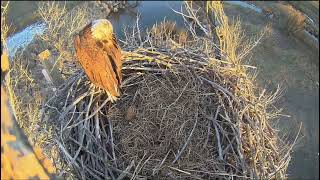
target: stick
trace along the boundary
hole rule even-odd
[[[187,140],[182,148],[178,153],[174,160],[172,162],[173,165],[179,158],[186,147],[191,138],[191,137],[196,126],[198,121],[198,110],[199,110],[198,108],[195,116],[195,122],[193,127],[189,135]]]
[[[127,168],[120,174],[116,180],[122,180],[127,174],[126,173],[130,171],[130,170],[134,164],[134,160],[133,159],[128,167],[127,165]]]
[[[95,133],[96,137],[100,140],[101,139],[99,131],[100,131],[99,122],[99,113],[96,113],[94,117],[95,117],[94,122],[95,120]]]
[[[90,93],[88,92],[86,92],[84,93],[78,97],[75,101],[66,108],[63,113],[62,112],[59,118],[59,120],[62,120],[67,113],[78,103],[85,97]]]
[[[99,107],[89,116],[75,124],[74,124],[71,126],[68,127],[70,128],[74,127],[83,122],[88,120],[89,119],[90,119],[103,108],[106,103],[110,101],[108,97],[102,104],[100,107]]]
[[[214,119],[212,119],[212,122],[214,126],[217,138],[218,143],[218,147],[219,159],[222,160],[223,160],[222,149],[221,145],[219,132],[217,127],[216,125],[216,121],[219,113],[220,107],[221,106],[218,106],[216,112]]]
[[[112,152],[113,160],[116,167],[117,167],[116,157],[114,149],[114,145],[113,134],[112,125],[112,121],[108,118],[109,125],[110,137],[110,141]]]

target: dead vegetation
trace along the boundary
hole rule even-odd
[[[49,49],[55,61],[54,66],[59,68],[62,72],[72,74],[75,61],[69,62],[74,59],[73,36],[75,32],[77,32],[90,21],[97,18],[103,18],[106,16],[101,12],[93,13],[94,9],[87,8],[94,5],[93,3],[84,3],[70,10],[66,9],[66,3],[58,2],[39,2],[38,14],[46,25],[46,31],[41,35],[35,38],[31,44],[24,50],[18,50],[15,55],[10,61],[10,70],[6,77],[6,86],[9,96],[10,103],[13,107],[15,115],[19,125],[28,137],[31,144],[37,147],[40,146],[43,150],[46,156],[51,160],[58,172],[62,175],[69,169],[60,160],[57,145],[54,140],[52,135],[53,131],[52,126],[48,125],[45,119],[42,122],[43,113],[42,108],[48,97],[52,96],[52,86],[44,77],[41,71],[44,67],[40,62],[37,55],[45,49]],[[9,27],[6,22],[6,18],[9,2],[1,2],[1,40],[2,48],[6,51],[6,40]],[[5,63],[1,62],[2,66]]]
[[[65,66],[66,63],[72,66],[75,62],[73,61],[75,52],[73,46],[74,37],[75,33],[79,32],[82,28],[90,22],[96,19],[106,18],[109,15],[110,11],[103,11],[97,10],[97,2],[84,2],[69,10],[66,6],[66,2],[40,2],[38,6],[38,13],[41,19],[46,25],[46,31],[35,40],[37,41],[30,49],[38,54],[44,50],[49,49],[55,57],[54,67],[58,67],[61,72],[65,75],[69,75],[73,73],[71,66]],[[124,8],[123,3],[116,3],[111,1],[106,3],[112,6],[118,6],[118,4],[121,4],[121,8]]]
[[[83,7],[89,3],[80,5],[74,8],[67,12],[66,3],[58,2],[39,2],[38,13],[43,21],[46,25],[46,30],[44,34],[40,35],[40,41],[44,42],[45,46],[38,50],[37,54],[44,50],[48,48],[57,54],[55,65],[58,65],[59,69],[63,70],[65,61],[72,59],[73,53],[73,35],[77,32],[89,22],[89,15],[88,10]]]
[[[218,25],[217,29],[211,29],[199,20],[191,4],[185,4],[187,11],[182,13],[184,17],[191,18],[204,33],[205,37],[197,36],[194,27],[185,19],[188,26],[188,32],[177,32],[178,38],[173,35],[173,24],[160,23],[160,28],[152,29],[143,39],[138,25],[125,35],[122,46],[124,57],[122,93],[121,99],[112,105],[101,89],[93,89],[79,66],[74,66],[65,61],[77,61],[73,55],[72,41],[68,41],[81,25],[62,26],[58,29],[48,29],[54,34],[51,38],[50,33],[41,36],[44,41],[59,52],[63,68],[70,72],[65,83],[52,95],[39,93],[47,91],[42,88],[50,86],[38,84],[39,79],[29,77],[28,70],[23,69],[27,64],[14,63],[12,74],[11,87],[20,95],[30,91],[29,99],[15,98],[19,117],[26,127],[38,119],[41,123],[39,138],[49,133],[51,135],[45,138],[46,155],[50,155],[53,145],[59,148],[60,154],[48,156],[55,162],[60,156],[68,166],[56,166],[59,175],[63,176],[71,172],[71,177],[94,179],[122,179],[126,177],[133,179],[159,178],[176,179],[252,178],[281,179],[285,177],[292,147],[278,137],[276,131],[272,126],[272,122],[281,112],[272,105],[279,96],[280,90],[270,94],[254,85],[255,74],[249,73],[254,67],[246,64],[248,53],[261,41],[261,36],[247,40],[241,32],[240,20],[230,24],[219,2],[212,2],[208,7],[208,13],[216,12],[214,18]],[[56,8],[53,2],[49,8],[43,3],[43,15],[48,19],[48,23],[53,23],[59,19],[50,19],[45,12],[51,8]],[[75,19],[81,18],[80,10],[75,9]],[[28,129],[28,133],[33,136],[36,129]],[[218,34],[218,41],[214,41],[213,34]],[[48,102],[44,102],[47,96],[51,97]],[[59,9],[60,13],[67,14],[64,10]],[[217,60],[217,50],[221,55]],[[45,103],[44,107],[39,105]]]
[[[278,4],[276,8],[278,13],[277,14],[278,27],[279,25],[281,29],[283,29],[287,33],[290,35],[294,35],[299,32],[305,29],[306,25],[306,17],[299,11],[295,9],[295,8],[288,4]]]
[[[10,2],[9,1],[7,2],[1,2],[1,38],[2,46],[5,46],[2,48],[6,49],[7,48],[6,45],[6,40],[8,33],[9,29],[10,25],[9,27],[7,23],[6,16],[8,11],[8,7]]]
[[[121,99],[112,105],[101,89],[94,89],[80,68],[74,73],[46,104],[44,117],[54,128],[54,138],[61,151],[61,155],[71,168],[71,172],[78,178],[99,179],[122,179],[126,177],[133,179],[159,178],[180,179],[247,178],[285,178],[292,147],[278,137],[271,121],[280,115],[280,111],[271,104],[279,97],[280,90],[270,94],[255,85],[255,74],[247,70],[255,68],[245,64],[247,55],[261,41],[261,36],[248,40],[241,32],[240,20],[230,24],[224,13],[220,2],[212,2],[208,7],[208,13],[217,12],[213,15],[218,26],[216,30],[210,29],[199,20],[190,4],[185,4],[187,11],[180,13],[185,17],[193,19],[205,33],[205,37],[195,36],[195,30],[191,25],[189,31],[193,36],[187,42],[188,46],[178,46],[170,35],[172,27],[152,29],[145,38],[141,38],[141,33],[138,25],[125,34],[122,46],[124,56],[122,94]],[[215,32],[219,36],[218,43],[211,38]],[[220,59],[215,59],[217,48],[221,53]],[[160,33],[153,33],[160,29]],[[157,43],[161,39],[162,43]]]
[[[150,31],[150,35],[153,39],[155,45],[164,45],[168,40],[172,40],[183,46],[187,43],[189,36],[187,31],[183,29],[177,28],[175,22],[171,21],[167,21],[164,19],[163,21],[158,24],[154,24],[151,29]]]

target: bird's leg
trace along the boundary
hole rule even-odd
[[[89,87],[89,91],[90,90],[95,88],[95,85],[92,83],[90,83]]]
[[[110,103],[114,103],[117,99],[117,97],[112,95],[107,91],[104,91],[107,93],[108,99],[112,102]]]

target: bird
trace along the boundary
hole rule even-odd
[[[76,52],[76,56],[89,80],[96,86],[101,88],[105,90],[108,96],[112,102],[116,101],[120,94],[120,87],[122,80],[122,75],[121,71],[122,67],[122,60],[121,49],[113,32],[113,27],[110,21],[106,19],[98,19],[91,22],[84,27],[79,33],[75,35],[74,40],[74,44]]]

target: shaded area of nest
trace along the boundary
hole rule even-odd
[[[218,69],[224,66],[214,60],[210,61],[200,49],[204,47],[202,39],[193,40],[193,46],[172,48],[168,47],[151,47],[145,44],[145,48],[141,48],[129,53],[124,52],[124,56],[122,94],[120,99],[112,105],[103,91],[92,86],[81,70],[66,81],[46,105],[46,113],[52,123],[56,128],[56,141],[66,162],[72,167],[72,171],[78,178],[101,179],[121,179],[125,177],[141,179],[151,178],[182,179],[222,178],[237,177],[244,178],[285,176],[285,172],[290,158],[286,144],[280,140],[265,117],[268,104],[274,96],[263,93],[258,100],[265,103],[263,107],[252,104],[234,95],[237,85],[235,77],[222,75]],[[124,49],[129,49],[130,39]],[[256,113],[252,111],[251,106],[257,109]]]

